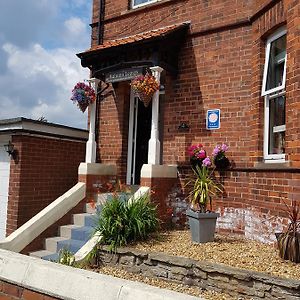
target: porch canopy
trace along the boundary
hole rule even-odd
[[[77,55],[81,60],[81,65],[90,69],[92,73],[91,76],[96,77],[106,82],[114,82],[124,80],[129,80],[141,73],[148,67],[156,66],[160,66],[172,75],[176,76],[178,67],[178,54],[189,26],[189,22],[176,24],[153,30],[113,40],[106,40],[103,44],[94,46],[88,50]],[[123,72],[118,74],[118,70]]]

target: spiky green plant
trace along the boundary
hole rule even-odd
[[[212,196],[216,196],[216,194],[222,192],[222,185],[216,181],[213,175],[213,171],[206,167],[196,166],[193,170],[193,175],[187,184],[190,188],[189,199],[194,207],[199,207],[200,212],[204,213],[207,212],[207,206],[210,202],[210,211],[212,208]]]
[[[151,233],[157,230],[159,225],[159,221],[157,217],[156,207],[150,203],[149,196],[148,194],[131,201],[121,199],[115,196],[104,204],[98,217],[98,221],[94,231],[98,232],[102,237],[101,244],[106,244],[110,246],[111,251],[115,251],[117,247],[125,245],[131,242],[146,239],[149,235]]]

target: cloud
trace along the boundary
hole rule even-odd
[[[8,56],[7,63],[7,72],[5,76],[0,76],[0,89],[7,92],[0,94],[0,118],[8,118],[20,116],[20,114],[34,119],[44,116],[48,121],[69,124],[76,126],[85,127],[86,119],[82,114],[70,100],[71,91],[76,82],[88,77],[88,71],[82,68],[78,60],[75,56],[73,50],[59,48],[51,50],[46,50],[40,44],[35,44],[25,50],[11,44],[6,44],[2,47]]]
[[[67,19],[64,23],[64,27],[63,40],[65,44],[71,46],[75,47],[79,47],[85,44],[87,45],[89,41],[90,36],[87,30],[86,25],[80,18],[76,17],[74,17]]]
[[[84,128],[86,127],[86,118],[69,99],[71,95],[71,91],[75,83],[89,77],[89,70],[81,68],[80,61],[74,54],[88,48],[90,36],[88,26],[90,16],[91,0],[38,0],[22,0],[0,1],[0,87],[1,91],[0,98],[0,119],[17,117],[22,116],[36,119],[43,116],[49,121]],[[18,20],[13,22],[10,20]]]

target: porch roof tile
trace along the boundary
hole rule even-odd
[[[141,41],[148,40],[156,38],[163,37],[180,28],[185,27],[191,23],[187,22],[183,22],[185,23],[175,24],[157,29],[152,30],[136,34],[131,36],[123,37],[118,39],[114,39],[105,41],[104,42],[103,44],[94,46],[87,50],[81,53],[77,54],[80,57],[85,54],[110,48],[119,46],[133,43]]]

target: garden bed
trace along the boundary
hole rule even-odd
[[[205,261],[224,264],[233,267],[261,272],[276,276],[292,279],[300,280],[300,264],[296,264],[291,262],[282,260],[279,256],[278,249],[270,245],[246,239],[237,235],[216,235],[215,242],[200,244],[192,243],[189,230],[173,231],[161,233],[145,242],[141,242],[137,244],[128,246],[127,248],[139,250],[146,252],[162,252],[169,255],[185,257],[201,261]]]
[[[193,286],[202,289],[206,289],[220,293],[228,293],[234,297],[241,296],[247,298],[298,299],[300,294],[300,269],[299,265],[283,261],[278,256],[277,250],[271,246],[240,238],[216,235],[216,242],[198,245],[191,242],[188,231],[175,231],[167,233],[162,233],[159,237],[153,238],[146,242],[136,244],[126,248],[119,248],[115,254],[111,254],[106,246],[99,251],[101,261],[105,267],[112,266],[121,268],[133,273],[153,278],[160,281],[170,281],[174,283]],[[215,295],[211,297],[206,297],[212,299],[231,299],[221,294],[220,298]]]

